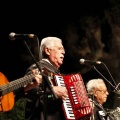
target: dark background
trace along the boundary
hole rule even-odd
[[[112,42],[119,45],[119,43],[111,41],[111,28],[109,28],[108,24],[105,24],[105,21],[102,19],[105,14],[106,9],[107,10],[111,11],[112,7],[119,5],[119,0],[80,0],[79,2],[67,1],[62,2],[56,1],[58,2],[50,1],[39,2],[33,1],[13,1],[1,3],[0,14],[0,56],[1,54],[0,61],[0,71],[8,78],[8,82],[24,76],[27,68],[34,62],[31,57],[24,44],[23,40],[19,40],[11,41],[9,38],[9,33],[14,32],[20,34],[35,34],[38,38],[40,42],[42,38],[49,36],[55,36],[59,37],[63,40],[63,44],[66,50],[64,62],[60,69],[62,73],[67,74],[78,72],[81,72],[85,83],[91,78],[102,77],[93,70],[88,66],[82,65],[79,62],[80,59],[84,57],[85,59],[96,60],[100,60],[104,62],[108,67],[118,85],[119,81],[119,69],[118,64],[117,68],[115,67],[119,60],[119,51],[114,51],[117,49],[112,46]],[[82,25],[79,25],[81,19],[87,16],[91,16],[94,17],[98,16],[98,20],[103,20],[104,22],[101,27],[103,30],[102,38],[102,42],[105,46],[103,49],[104,55],[101,57],[95,57],[99,54],[94,53],[101,47],[96,45],[97,41],[91,41],[88,39],[90,45],[95,47],[91,47],[93,51],[92,54],[81,55],[79,52],[82,49],[78,47],[80,43],[83,39],[86,31],[82,30],[81,31]],[[30,38],[29,43],[30,48],[32,51],[37,61],[38,60],[37,42],[37,40],[31,40]],[[106,69],[101,66],[97,66],[104,75],[112,82],[111,78]],[[114,104],[112,99],[110,95],[110,107]],[[112,91],[111,85],[107,83],[107,87]],[[78,40],[73,36],[77,33]],[[86,48],[86,44],[81,47]],[[76,47],[78,49],[74,50],[76,49],[72,47]],[[70,26],[74,26],[74,30],[72,27]],[[106,58],[106,54],[109,55]],[[118,12],[119,14],[119,9]],[[117,21],[112,21],[115,22]]]
[[[79,1],[79,3],[75,2],[57,2],[57,3],[52,1],[50,2],[46,1],[45,3],[43,2],[35,2],[27,1],[25,2],[21,1],[7,2],[0,5],[4,7],[2,8],[1,9],[0,36],[0,52],[1,56],[0,63],[1,61],[0,68],[1,72],[2,72],[7,76],[9,80],[12,80],[18,77],[20,77],[24,75],[26,69],[30,64],[28,59],[28,61],[24,61],[21,57],[22,54],[26,53],[26,49],[24,45],[23,44],[23,40],[19,41],[12,41],[9,39],[9,35],[12,31],[13,32],[20,34],[36,34],[39,39],[40,42],[43,37],[50,36],[55,36],[60,37],[63,39],[63,43],[66,48],[67,45],[66,40],[64,43],[64,34],[63,32],[65,28],[71,24],[75,23],[76,24],[81,17],[88,15],[94,15],[98,14],[101,16],[103,12],[103,10],[109,6],[109,2],[101,0],[97,1],[96,0],[88,1],[90,0],[85,0],[83,1]],[[69,63],[74,62],[74,59],[70,58],[66,51],[65,63]],[[75,70],[70,70],[72,71],[66,69],[66,72],[71,72]],[[36,44],[36,40],[34,40],[34,43],[31,39],[32,44]]]

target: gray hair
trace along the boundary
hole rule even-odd
[[[93,79],[89,80],[87,84],[86,83],[86,87],[89,94],[90,92],[92,94],[95,89],[100,87],[101,83],[104,83],[103,79],[97,78],[99,79]]]
[[[52,50],[53,46],[54,48],[55,42],[59,42],[62,43],[62,40],[60,38],[56,37],[46,37],[41,40],[40,51],[40,57],[41,59],[46,57],[45,50],[44,52],[45,48],[46,47],[51,48]]]

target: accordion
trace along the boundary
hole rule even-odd
[[[78,119],[82,120],[82,119],[86,120],[90,120],[90,116],[92,115],[92,108],[91,108],[89,100],[87,94],[84,84],[83,80],[80,74],[78,73],[74,74],[66,75],[59,75],[55,74],[54,77],[56,84],[56,85],[61,86],[65,86],[68,91],[68,98],[65,100],[63,100],[63,105],[62,105],[64,113],[66,117],[66,120],[80,120]]]
[[[109,115],[112,119],[113,120],[120,120],[120,107],[118,107],[114,109],[109,111],[108,113]],[[111,119],[110,118],[110,120],[111,120]]]

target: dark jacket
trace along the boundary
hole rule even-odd
[[[54,73],[59,74],[59,71],[55,68],[49,63],[45,61],[42,61],[37,64],[39,64],[41,68],[39,69],[43,69],[46,70],[47,74],[47,77],[46,74],[42,74],[43,78],[43,83],[41,85],[30,90],[26,93],[26,98],[25,115],[25,120],[65,120],[64,115],[62,108],[62,100],[58,98],[54,97],[54,94],[51,87],[51,84],[49,83],[48,76],[52,78]],[[34,64],[28,68],[26,75],[31,74],[31,70],[37,68],[35,64]],[[44,93],[41,91],[45,91]]]
[[[94,107],[93,111],[94,115],[94,120],[115,120],[111,117],[113,116],[110,116],[110,115],[104,107],[96,101],[94,99],[93,104],[94,102]]]

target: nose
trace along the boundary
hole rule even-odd
[[[62,54],[65,54],[65,49],[63,48],[62,50]]]
[[[106,94],[109,95],[109,92],[107,91],[106,90]]]

